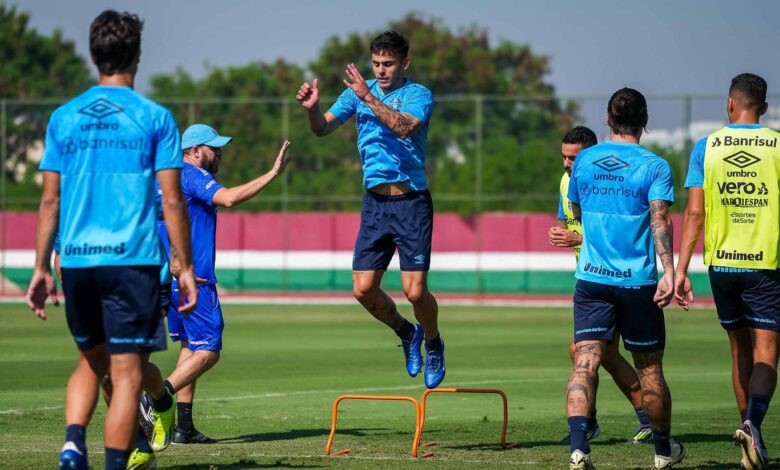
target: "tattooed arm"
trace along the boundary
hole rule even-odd
[[[673,241],[673,227],[669,211],[669,202],[662,200],[652,200],[650,206],[651,228],[655,242],[656,254],[660,258],[664,274],[659,282],[656,294],[654,299],[658,305],[662,308],[669,304],[674,292],[674,264]]]
[[[422,125],[421,121],[409,114],[396,111],[387,106],[374,96],[370,91],[365,81],[355,65],[351,63],[346,70],[346,74],[350,81],[344,80],[345,84],[354,91],[356,96],[364,102],[374,113],[379,120],[392,131],[401,138],[405,139],[418,130]]]

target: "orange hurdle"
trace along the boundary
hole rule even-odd
[[[418,435],[416,443],[419,447],[422,433],[424,426],[426,414],[426,404],[428,395],[432,393],[467,393],[478,394],[487,393],[500,395],[503,402],[503,422],[501,436],[501,447],[507,449],[506,439],[506,435],[508,420],[508,410],[507,397],[501,390],[495,389],[475,389],[453,388],[438,388],[436,389],[428,389],[422,394],[421,403],[422,416],[421,416]],[[434,445],[434,442],[423,444],[424,445]],[[423,457],[432,455],[432,453],[427,453]]]
[[[417,449],[422,428],[421,423],[421,408],[419,402],[415,399],[411,397],[401,396],[387,396],[365,395],[341,395],[334,402],[332,420],[332,425],[329,437],[325,449],[325,455],[331,455],[331,446],[336,431],[338,408],[340,402],[344,400],[372,400],[395,401],[407,401],[415,405],[416,416],[415,425],[416,423],[415,433],[411,453],[412,457],[417,457]],[[349,453],[351,449],[345,449],[334,454],[334,456]]]

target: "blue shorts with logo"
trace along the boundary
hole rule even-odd
[[[578,280],[574,295],[574,341],[602,340],[612,343],[618,331],[622,336],[625,350],[640,352],[652,352],[665,349],[665,322],[663,312],[653,300],[657,285],[651,285],[632,287],[620,287],[586,281]]]
[[[400,195],[390,196],[380,195],[368,190],[364,195],[362,204],[360,229],[357,237],[353,259],[353,271],[363,271],[386,270],[396,249],[398,249],[401,271],[428,271],[430,266],[431,243],[433,224],[433,205],[429,191],[413,191]]]
[[[198,285],[198,301],[194,310],[187,316],[180,314],[177,309],[179,304],[179,294],[178,289],[174,289],[171,296],[171,306],[167,315],[169,336],[173,342],[182,341],[188,343],[188,348],[193,351],[203,350],[218,351],[222,350],[222,336],[224,328],[223,316],[215,284]]]
[[[746,327],[776,331],[780,332],[780,270],[758,270],[717,267],[709,267],[709,277],[718,317],[722,327],[729,331]]]
[[[80,350],[87,351],[105,342],[110,353],[143,352],[151,352],[159,349],[157,334],[162,318],[159,301],[159,266],[101,266],[86,268],[62,268],[63,293],[66,299],[65,307],[68,326]]]

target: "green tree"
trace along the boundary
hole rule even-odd
[[[0,98],[16,100],[7,105],[7,159],[2,176],[8,180],[7,196],[15,205],[20,197],[30,197],[38,192],[30,180],[35,173],[28,165],[28,156],[40,154],[46,123],[55,105],[23,101],[42,99],[52,101],[63,100],[83,90],[92,84],[87,64],[83,58],[76,54],[74,43],[63,38],[60,30],[55,30],[51,36],[43,36],[29,26],[29,15],[5,4],[0,3],[0,56],[4,57],[0,64]]]

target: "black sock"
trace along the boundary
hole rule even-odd
[[[192,419],[192,413],[193,403],[178,402],[177,405],[177,429],[184,432],[191,432],[194,427]]]
[[[105,447],[105,470],[125,470],[130,455],[130,451]]]
[[[65,438],[66,442],[70,441],[74,443],[79,451],[86,455],[87,450],[85,440],[85,427],[77,424],[73,424],[66,427]]]
[[[164,392],[162,398],[156,399],[150,395],[152,401],[152,405],[155,411],[165,411],[169,409],[173,404],[173,399],[172,394],[169,393],[168,389],[164,385]]]
[[[440,334],[436,334],[438,335],[433,339],[430,339],[426,337],[425,342],[426,350],[440,350],[443,348],[443,344],[441,340]]]
[[[163,385],[170,395],[175,395],[175,391],[173,386],[172,385],[168,380],[164,380]]]
[[[770,397],[765,395],[754,395],[749,395],[749,397],[746,415],[746,419],[751,421],[755,428],[760,431],[762,423],[766,414],[767,414],[770,401]]]
[[[150,446],[142,429],[139,426],[136,431],[136,436],[135,438],[134,447],[139,449],[142,452],[147,453],[151,453],[153,452]]]
[[[656,455],[669,457],[671,454],[670,430],[662,431],[658,431],[654,429],[652,431],[654,440],[655,450]]]
[[[413,336],[415,331],[415,327],[412,323],[405,319],[404,318],[403,324],[399,329],[395,331],[398,337],[399,337],[403,340],[407,341],[411,340]]]

